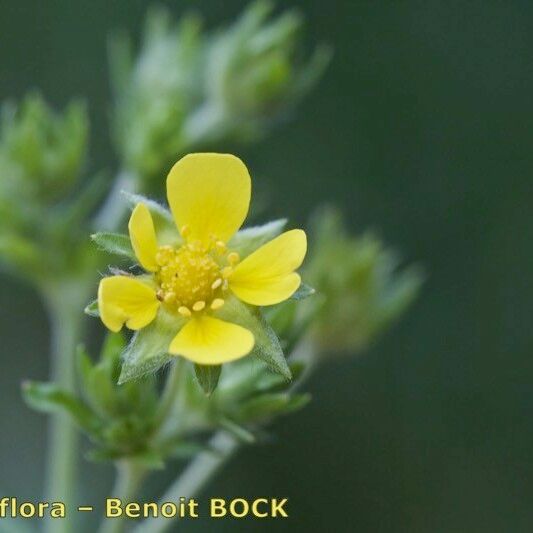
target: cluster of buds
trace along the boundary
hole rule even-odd
[[[311,231],[312,243],[303,274],[317,294],[303,302],[287,301],[269,313],[268,317],[277,333],[285,340],[286,345],[292,347],[306,331],[315,356],[321,359],[333,355],[354,355],[364,349],[381,333],[403,314],[417,296],[424,278],[422,271],[416,266],[401,268],[398,256],[384,245],[375,235],[368,233],[355,237],[347,231],[340,213],[332,208],[324,208],[313,218]]]
[[[324,299],[315,309],[302,310],[303,315],[315,312],[316,318],[312,328],[312,336],[323,352],[353,354],[363,349],[400,317],[413,301],[418,293],[424,277],[420,268],[416,266],[401,268],[398,256],[373,234],[368,233],[355,237],[346,230],[340,213],[330,207],[321,211],[314,220],[314,247],[307,263],[305,272],[306,278]]]
[[[158,377],[154,374],[117,386],[121,366],[120,358],[125,346],[125,340],[121,334],[109,334],[103,346],[98,362],[94,363],[82,347],[78,354],[78,371],[79,393],[70,392],[54,384],[31,382],[23,383],[23,392],[26,402],[37,411],[66,413],[94,445],[86,457],[94,461],[110,461],[129,460],[148,470],[162,468],[167,460],[193,455],[206,447],[206,436],[215,429],[223,429],[239,441],[249,444],[263,437],[263,426],[274,418],[292,413],[303,407],[309,401],[309,395],[291,391],[293,384],[256,361],[242,360],[228,366],[213,379],[212,375],[195,373],[193,366],[181,361],[169,372],[164,390],[160,393]],[[302,366],[295,364],[292,369],[295,380],[301,374]]]
[[[173,25],[168,13],[162,9],[153,10],[148,17],[142,45],[137,58],[133,58],[132,47],[124,35],[115,37],[110,48],[111,71],[116,101],[114,119],[116,143],[126,169],[138,177],[142,185],[153,183],[168,167],[178,154],[196,150],[229,140],[250,141],[268,132],[276,121],[312,88],[321,76],[330,59],[330,50],[320,46],[307,61],[299,61],[297,52],[300,47],[300,31],[303,25],[303,18],[295,12],[287,12],[270,21],[271,5],[261,0],[252,4],[235,24],[218,32],[203,32],[198,17],[184,17],[178,25]]]
[[[30,95],[18,106],[8,103],[3,105],[0,135],[0,216],[2,223],[0,234],[0,249],[3,264],[16,273],[27,275],[40,280],[51,272],[64,272],[68,264],[76,266],[78,259],[71,256],[74,252],[72,245],[80,235],[73,235],[73,228],[81,228],[79,223],[93,206],[98,180],[92,182],[90,187],[77,196],[75,201],[71,201],[71,193],[78,184],[84,166],[88,139],[88,121],[84,105],[78,102],[72,103],[62,112],[56,113],[37,95]]]

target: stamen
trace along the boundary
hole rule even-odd
[[[232,252],[228,254],[227,258],[229,263],[233,266],[237,264],[239,262],[240,258],[238,253],[236,252]]]
[[[183,306],[180,306],[178,309],[178,313],[184,317],[188,318],[189,317],[193,314],[191,312],[187,307]]]
[[[197,301],[192,305],[193,310],[197,312],[202,310],[205,306],[205,302],[203,301]]]
[[[180,231],[182,237],[185,239],[190,235],[190,227],[187,225],[182,226],[182,227]]]
[[[215,246],[218,253],[222,255],[223,254],[226,252],[226,246],[224,242],[220,240],[218,240],[217,242],[216,240]]]
[[[219,279],[215,280],[211,286],[212,289],[215,290],[222,285],[222,280],[221,278],[217,278]]]
[[[223,268],[222,273],[223,278],[229,278],[233,272],[233,268],[229,266]]]
[[[170,303],[175,300],[175,293],[171,291],[170,291],[165,294],[164,299],[165,303]]]
[[[221,308],[224,304],[225,303],[223,299],[219,298],[215,298],[217,299],[214,299],[210,306],[212,310],[216,310]]]

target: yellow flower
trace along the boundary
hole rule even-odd
[[[266,306],[279,303],[289,298],[299,287],[301,280],[295,270],[301,265],[307,250],[306,234],[298,229],[285,232],[243,258],[228,247],[228,243],[244,222],[248,212],[251,193],[251,180],[247,169],[241,160],[231,154],[188,154],[175,164],[167,177],[167,196],[173,217],[182,239],[179,245],[159,244],[150,210],[143,202],[136,205],[129,221],[129,233],[133,249],[140,264],[147,274],[139,276],[115,275],[101,280],[98,292],[98,305],[102,321],[112,331],[119,331],[124,324],[132,330],[142,329],[152,322],[161,310],[187,321],[170,343],[167,352],[204,365],[216,365],[237,359],[249,353],[254,345],[254,336],[248,329],[216,317],[229,296],[234,296],[252,306]]]

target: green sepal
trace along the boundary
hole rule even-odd
[[[23,396],[27,404],[35,410],[46,413],[67,412],[77,424],[81,428],[89,432],[95,431],[99,424],[98,420],[87,406],[72,394],[51,383],[43,383],[27,381],[23,383],[22,390]]]
[[[187,320],[167,313],[161,309],[156,318],[150,325],[136,332],[122,355],[123,364],[118,383],[122,384],[128,381],[139,378],[145,375],[154,373],[171,360],[172,356],[168,354],[168,348],[171,341]]]
[[[161,219],[168,223],[173,224],[173,220],[172,215],[169,210],[157,202],[151,199],[139,194],[131,193],[127,191],[122,191],[122,193],[130,204],[133,207],[140,203],[144,203],[151,213],[153,218]]]
[[[242,258],[247,256],[260,247],[280,234],[287,223],[287,219],[280,219],[264,224],[264,225],[247,228],[236,233],[228,243],[228,249],[237,251]]]
[[[301,283],[299,287],[296,291],[291,297],[291,299],[296,300],[302,300],[307,298],[315,294],[316,290],[312,287],[304,283]]]
[[[84,308],[84,313],[92,317],[98,317],[100,316],[98,304],[98,300],[96,299],[92,301]]]
[[[255,389],[259,392],[263,393],[268,392],[276,392],[285,391],[293,384],[287,381],[283,376],[269,372],[263,372],[259,378],[255,385]],[[289,367],[291,371],[293,381],[298,380],[305,370],[305,364],[301,362],[296,361],[290,363]]]
[[[125,257],[137,263],[137,259],[133,250],[130,239],[127,235],[108,232],[99,232],[91,235],[91,239],[96,243],[99,248],[109,253]]]
[[[121,191],[132,207],[140,203],[144,204],[149,210],[153,220],[158,242],[161,245],[169,244],[172,245],[180,245],[183,241],[177,229],[171,213],[167,208],[155,201],[138,194],[131,193],[126,191]]]
[[[291,380],[292,376],[291,371],[288,365],[278,338],[275,332],[263,317],[258,309],[250,307],[234,297],[230,297],[226,301],[225,305],[219,312],[217,316],[222,319],[235,323],[249,330],[253,333],[255,340],[255,344],[251,354],[265,362],[272,371],[281,375],[287,380]]]
[[[222,365],[203,365],[195,364],[194,367],[196,377],[199,384],[206,395],[209,396],[214,392],[218,384],[221,372]]]

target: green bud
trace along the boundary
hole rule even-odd
[[[200,96],[198,83],[200,56],[202,50],[199,21],[194,17],[184,18],[179,25],[173,26],[167,11],[160,8],[151,10],[147,18],[143,40],[138,57],[134,61],[130,41],[123,35],[117,35],[111,40],[110,51],[111,77],[113,81],[116,103],[114,117],[114,132],[117,145],[126,167],[147,180],[159,178],[168,170],[167,165],[183,150],[182,125],[189,110],[196,105]]]
[[[267,20],[273,8],[271,4],[260,0],[252,4],[232,27],[218,33],[208,46],[205,82],[206,102],[188,121],[185,126],[186,138],[195,142],[202,138],[212,141],[228,138],[247,141],[266,133],[273,123],[291,106],[295,104],[314,86],[325,70],[331,55],[329,48],[320,46],[306,63],[296,59],[304,19],[297,11],[289,11],[272,20]]]
[[[268,3],[260,1],[251,5],[233,26],[211,33],[202,32],[199,18],[191,16],[185,17],[177,24],[173,24],[167,11],[161,8],[149,12],[140,51],[135,58],[128,36],[117,34],[111,42],[110,51],[111,77],[115,95],[114,134],[116,144],[127,170],[140,181],[141,188],[148,188],[159,183],[179,154],[202,150],[216,142],[235,140],[247,141],[268,132],[272,125],[281,114],[307,94],[321,76],[330,59],[330,50],[324,47],[319,47],[305,63],[297,60],[303,17],[295,12],[288,12],[271,21],[267,20],[272,8]]]
[[[83,227],[88,216],[98,201],[105,186],[104,176],[96,176],[74,195],[73,190],[77,188],[85,160],[88,132],[88,120],[84,105],[78,102],[71,103],[61,112],[54,112],[39,95],[34,94],[25,98],[19,106],[8,104],[3,105],[0,129],[0,206],[0,259],[3,265],[17,275],[30,278],[34,283],[43,284],[65,275],[95,260],[86,254],[88,248]]]
[[[316,303],[313,298],[299,303],[302,308],[300,318],[310,313],[315,315],[311,333],[323,352],[356,352],[365,347],[405,311],[417,295],[423,279],[420,269],[413,267],[399,268],[399,258],[373,235],[367,234],[357,237],[350,236],[344,227],[341,216],[335,210],[329,209],[318,214],[314,226],[314,245],[303,275],[316,289],[318,294],[322,298],[320,306],[312,308]]]
[[[39,95],[30,95],[18,107],[12,104],[4,104],[2,111],[2,119],[0,133],[0,172],[2,179],[0,186],[0,200],[3,204],[15,201],[18,204],[25,202],[51,204],[63,197],[72,187],[79,177],[86,155],[88,132],[88,121],[84,105],[79,102],[72,103],[61,113],[56,113],[50,109]]]

